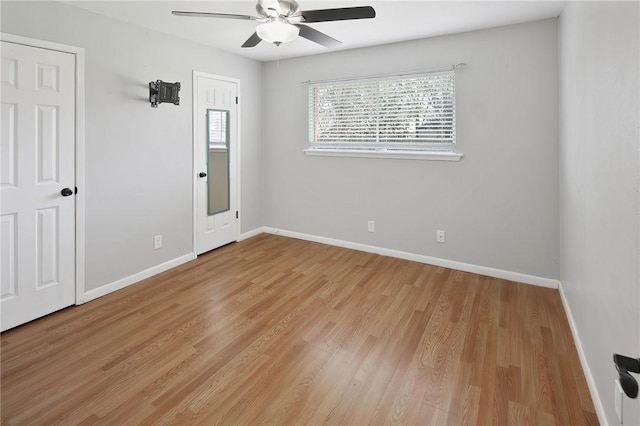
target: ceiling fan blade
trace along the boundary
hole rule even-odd
[[[241,47],[244,48],[254,47],[261,42],[261,39],[255,31],[254,34],[248,39],[245,42]]]
[[[366,5],[361,7],[354,7],[330,9],[313,10],[300,12],[304,19],[304,22],[308,23],[359,19],[364,19],[375,18],[376,14],[374,8]]]
[[[246,20],[257,20],[260,18],[253,17],[248,15],[230,14],[221,13],[203,12],[176,11],[172,11],[172,14],[177,16],[198,17],[221,18],[231,19]]]
[[[300,29],[299,36],[319,44],[328,48],[336,47],[342,44],[341,42],[329,36],[306,25],[296,24],[296,26]]]

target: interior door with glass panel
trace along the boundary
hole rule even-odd
[[[196,253],[200,254],[237,240],[237,217],[236,210],[237,178],[236,174],[237,162],[237,83],[202,73],[194,73],[195,129],[197,135],[195,139],[197,184],[196,223],[195,239]]]

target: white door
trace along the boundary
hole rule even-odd
[[[222,79],[207,74],[194,72],[194,130],[196,175],[196,226],[195,237],[196,253],[200,254],[237,240],[237,147],[237,85],[235,81]]]
[[[1,331],[6,330],[75,303],[75,55],[2,41],[1,104],[0,192],[1,200],[0,225]]]

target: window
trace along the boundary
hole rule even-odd
[[[455,153],[455,75],[453,71],[439,73],[352,81],[344,83],[311,83],[309,89],[309,149],[304,152],[311,154],[318,152],[331,153],[348,152],[352,154],[382,153],[391,154],[415,153],[440,154]]]

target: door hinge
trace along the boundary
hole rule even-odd
[[[236,104],[238,104],[239,100],[237,96],[236,95],[235,102],[236,100]]]
[[[78,189],[76,185],[75,190],[75,194],[79,193],[78,192]]]
[[[237,210],[236,212],[236,219],[240,218],[239,217],[239,214]]]

